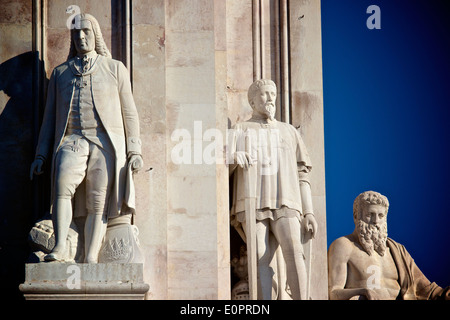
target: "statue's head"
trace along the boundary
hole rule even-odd
[[[355,231],[358,237],[360,243],[364,250],[370,255],[375,251],[379,254],[383,256],[386,249],[387,231],[387,216],[389,205],[388,199],[384,196],[377,192],[371,191],[362,192],[354,201],[353,208],[353,216],[355,224]]]
[[[71,30],[71,44],[69,52],[68,59],[72,58],[78,54],[82,54],[90,52],[94,50],[100,55],[111,58],[111,55],[107,47],[103,38],[99,24],[95,17],[86,13],[75,15],[73,22],[73,27]]]
[[[275,83],[272,80],[264,79],[254,81],[248,91],[248,99],[249,103],[253,110],[253,114],[259,116],[273,120],[275,118],[277,90]]]
[[[245,278],[248,274],[248,269],[247,264],[248,266],[247,254],[247,250],[246,246],[241,246],[240,249],[240,253],[239,257],[233,257],[231,264],[233,271],[241,280]]]

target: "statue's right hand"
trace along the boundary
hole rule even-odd
[[[237,164],[242,168],[247,169],[248,167],[253,165],[256,164],[257,160],[256,158],[252,157],[250,153],[242,151],[237,151],[235,154],[235,159]]]
[[[39,175],[43,173],[43,170],[42,170],[44,162],[43,160],[38,158],[39,159],[35,159],[31,165],[30,172],[30,180],[33,180],[33,176],[34,174]]]

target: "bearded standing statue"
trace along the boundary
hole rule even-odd
[[[337,239],[330,246],[328,254],[329,298],[333,300],[365,299],[372,300],[421,300],[450,299],[450,287],[443,289],[435,283],[431,283],[420,270],[404,246],[387,237],[387,216],[389,205],[388,199],[379,193],[371,191],[362,192],[355,200],[353,207],[353,215],[356,228],[352,234]]]
[[[108,220],[134,213],[134,189],[131,174],[143,166],[138,116],[132,93],[128,70],[122,63],[112,59],[103,39],[98,22],[91,14],[81,14],[74,18],[74,26],[71,32],[71,45],[68,60],[53,70],[48,87],[47,100],[34,161],[31,166],[30,175],[43,173],[43,164],[48,161],[51,166],[51,212],[56,244],[51,252],[45,256],[45,261],[64,261],[66,253],[66,241],[74,212],[73,203],[81,203],[75,199],[82,198],[83,207],[76,210],[85,211],[86,219],[84,230],[84,240],[85,262],[96,264]]]
[[[302,241],[302,237],[307,233],[314,237],[318,226],[313,212],[310,182],[308,176],[312,168],[308,152],[298,131],[292,125],[275,120],[275,103],[278,89],[272,80],[262,79],[254,82],[248,90],[248,99],[253,111],[251,119],[237,124],[231,131],[229,144],[231,149],[229,163],[230,174],[234,174],[233,196],[231,214],[231,222],[247,243],[247,254],[250,250],[256,250],[255,257],[257,261],[257,277],[257,299],[267,300],[282,299],[306,300],[308,295],[307,289],[308,277]],[[254,167],[253,187],[256,192],[255,197],[256,201],[253,220],[246,207],[246,172],[250,167]],[[256,237],[256,248],[249,248],[250,237]],[[255,224],[254,234],[248,234],[248,223]],[[252,260],[251,253],[247,259]]]

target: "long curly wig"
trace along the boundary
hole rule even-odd
[[[106,45],[98,22],[96,18],[91,15],[86,13],[82,13],[74,17],[73,22],[74,23],[77,21],[86,20],[90,21],[92,25],[93,30],[95,37],[95,51],[100,55],[110,58],[112,58],[112,56]],[[69,51],[68,60],[76,56],[77,54],[73,38],[73,28],[71,31],[71,43]]]

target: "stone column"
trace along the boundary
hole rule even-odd
[[[166,95],[167,191],[168,195],[167,210],[168,236],[167,250],[168,272],[168,297],[174,299],[224,299],[229,297],[228,270],[228,244],[227,240],[228,216],[227,198],[223,196],[228,194],[227,169],[224,164],[208,163],[207,156],[204,152],[210,143],[206,133],[218,131],[223,133],[227,122],[225,110],[227,104],[224,100],[226,63],[223,44],[220,40],[224,18],[220,11],[220,1],[202,0],[191,0],[187,1],[166,1]],[[188,143],[186,148],[191,150],[191,154],[180,163],[174,158],[180,155],[174,149],[181,141],[173,135],[179,129],[184,143]]]
[[[323,97],[322,74],[321,18],[320,1],[289,0],[289,15],[290,25],[289,38],[290,58],[289,62],[290,76],[291,122],[294,126],[298,127],[310,154],[313,165],[313,169],[310,175],[314,210],[319,227],[317,236],[313,243],[313,252],[311,264],[312,273],[311,282],[311,298],[316,299],[328,299],[327,256],[326,202],[325,191],[325,165],[324,142]]]
[[[145,164],[143,172],[135,175],[136,193],[136,223],[140,229],[140,242],[142,251],[145,257],[144,279],[151,284],[151,289],[147,295],[147,299],[167,299],[167,285],[168,281],[167,268],[167,201],[168,193],[167,189],[166,128],[166,79],[165,0],[153,0],[150,6],[147,0],[134,0],[132,4],[131,13],[133,21],[132,30],[132,49],[133,93],[140,118],[141,128],[142,152]]]
[[[145,277],[151,285],[148,299],[228,299],[230,294],[229,274],[228,205],[228,189],[227,170],[225,164],[210,163],[204,156],[204,150],[212,142],[207,132],[212,133],[217,129],[220,134],[225,134],[227,123],[225,87],[226,83],[225,2],[205,0],[173,1],[159,0],[149,5],[147,1],[133,1],[132,55],[134,91],[141,121],[141,133],[146,171],[136,177],[138,215],[136,219],[141,231],[141,245],[146,257]],[[183,143],[185,147],[184,153],[178,150]]]

